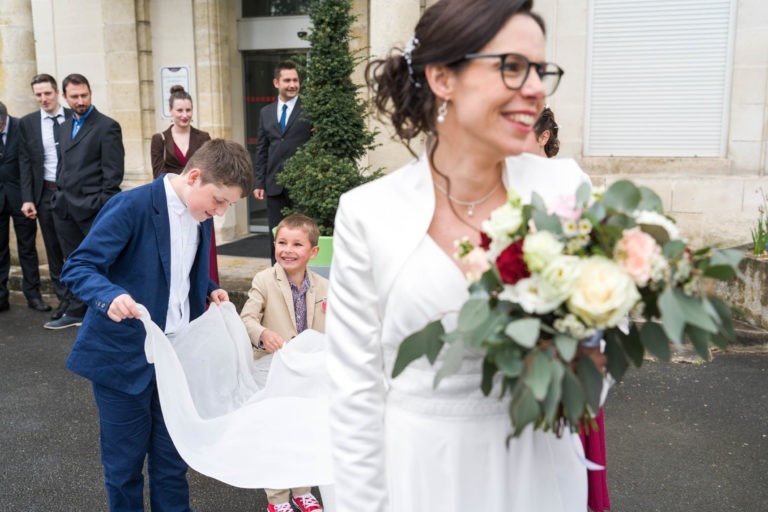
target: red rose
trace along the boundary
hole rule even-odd
[[[485,232],[481,231],[480,234],[481,239],[480,244],[480,248],[481,248],[486,251],[488,251],[492,240],[491,239]]]
[[[522,238],[508,246],[496,259],[496,263],[498,270],[503,282],[509,284],[514,284],[521,279],[529,277],[531,275],[523,258],[523,252],[522,250],[523,242]]]

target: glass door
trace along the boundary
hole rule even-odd
[[[273,85],[274,70],[278,63],[285,60],[289,60],[296,55],[297,51],[252,51],[244,53],[244,85],[245,137],[246,147],[255,165],[258,139],[258,131],[261,109],[268,104],[277,100],[277,92]],[[267,232],[266,200],[256,200],[251,194],[249,200],[249,227],[251,232]]]

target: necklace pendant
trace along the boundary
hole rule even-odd
[[[474,215],[474,204],[470,204],[469,206],[468,204],[467,215],[471,217]]]

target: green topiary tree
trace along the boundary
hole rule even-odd
[[[350,29],[355,18],[351,13],[351,0],[311,0],[309,12],[312,28],[307,38],[311,45],[309,54],[303,67],[301,95],[302,103],[307,119],[314,127],[314,136],[286,162],[278,180],[289,192],[294,207],[283,213],[301,213],[316,219],[323,235],[332,235],[339,198],[345,192],[378,176],[380,172],[368,173],[369,169],[359,167],[359,161],[374,144],[374,133],[369,130],[366,123],[367,104],[358,94],[359,87],[352,82],[351,75],[355,66],[361,59],[352,54],[349,47]]]

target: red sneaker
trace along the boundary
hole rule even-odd
[[[277,504],[268,504],[267,512],[293,512],[293,508],[291,506],[288,502]]]
[[[300,496],[294,496],[292,500],[295,506],[302,512],[323,512],[323,509],[317,499],[310,493]]]

